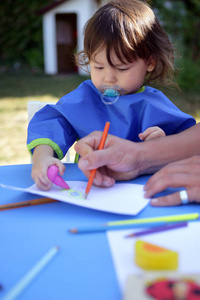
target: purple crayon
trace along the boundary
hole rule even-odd
[[[61,187],[65,189],[70,189],[70,187],[68,185],[61,176],[58,175],[59,171],[58,167],[56,165],[51,165],[48,169],[47,171],[47,175],[49,179],[52,182],[56,185]]]

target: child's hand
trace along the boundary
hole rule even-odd
[[[65,166],[61,163],[59,159],[50,156],[46,156],[45,159],[46,160],[39,161],[35,164],[33,164],[32,171],[31,175],[36,184],[38,188],[42,190],[46,190],[46,191],[50,189],[52,185],[52,183],[49,179],[47,175],[47,171],[48,169],[51,165],[55,165],[59,168],[59,172],[61,176],[64,174]]]
[[[147,128],[144,132],[139,134],[139,138],[143,141],[145,141],[161,137],[164,137],[165,136],[165,132],[160,128],[158,126],[155,126]]]
[[[46,191],[50,189],[52,185],[52,183],[49,179],[47,175],[47,171],[50,166],[55,164],[59,169],[59,172],[61,176],[64,174],[65,166],[61,163],[59,159],[53,157],[53,152],[52,148],[46,145],[40,145],[35,148],[33,155],[33,164],[32,171],[31,175],[36,184],[38,188],[42,190],[46,190]]]

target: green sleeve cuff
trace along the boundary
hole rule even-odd
[[[55,152],[57,156],[60,160],[63,159],[64,156],[62,151],[60,147],[54,142],[51,140],[47,138],[39,138],[34,140],[30,143],[27,146],[28,149],[32,156],[32,151],[30,150],[33,150],[36,146],[41,145],[48,145],[52,147]]]

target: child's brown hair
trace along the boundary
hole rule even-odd
[[[147,61],[150,57],[156,60],[155,68],[151,73],[147,74],[146,83],[152,81],[159,81],[166,85],[167,85],[172,77],[174,69],[174,52],[172,44],[168,36],[160,24],[157,18],[151,8],[146,2],[137,0],[113,0],[98,9],[91,19],[90,18],[85,27],[84,50],[80,52],[76,55],[76,63],[82,68],[88,65],[91,59],[94,59],[95,55],[105,47],[109,64],[113,67],[112,58],[110,55],[112,49],[114,50],[119,60],[123,63],[129,62],[130,63],[140,58],[141,58]]]

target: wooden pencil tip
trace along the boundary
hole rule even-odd
[[[128,238],[136,236],[133,234],[128,234],[130,235],[126,235],[125,238]]]
[[[86,199],[88,195],[88,193],[85,193],[85,195],[84,199]]]
[[[77,228],[72,228],[74,229],[70,229],[69,232],[72,233],[77,233],[78,232]]]

